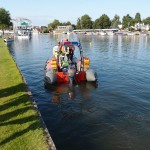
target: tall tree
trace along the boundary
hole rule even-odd
[[[48,24],[48,28],[50,29],[54,29],[53,30],[57,28],[57,26],[61,25],[62,24],[58,21],[60,20],[55,19],[52,23]]]
[[[85,15],[81,17],[81,23],[80,21],[81,25],[81,29],[91,29],[92,27],[92,21],[90,17],[86,14]]]
[[[77,28],[75,24],[72,24],[73,29],[76,30]]]
[[[103,14],[99,19],[99,28],[103,29],[107,29],[110,28],[111,24],[110,18],[105,14]]]
[[[11,19],[9,11],[7,11],[3,8],[0,8],[0,29],[4,29],[10,26],[11,25],[11,21],[10,23]]]
[[[135,23],[140,23],[141,21],[141,17],[140,13],[136,13],[135,18]]]
[[[111,28],[118,28],[118,26],[121,22],[120,21],[120,17],[117,15],[115,15],[111,23]]]
[[[148,17],[142,20],[144,21],[141,21],[145,24],[149,24],[150,26],[150,17]]]
[[[99,29],[100,27],[100,23],[98,22],[100,22],[99,18],[97,19],[93,22],[93,29]]]
[[[81,19],[79,18],[77,19],[77,23],[76,27],[77,29],[81,29]]]
[[[101,16],[93,22],[93,29],[106,29],[110,28],[111,24],[111,22],[109,18],[106,14],[104,14]]]
[[[67,25],[71,25],[71,22],[69,21],[62,23],[62,25],[67,26]]]
[[[125,28],[128,28],[132,25],[134,25],[134,19],[128,14],[125,16],[123,16],[122,22],[123,26],[123,30]]]

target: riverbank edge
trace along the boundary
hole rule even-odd
[[[29,88],[27,84],[26,80],[23,75],[20,69],[15,60],[11,54],[8,48],[9,47],[4,44],[6,43],[2,42],[3,46],[6,46],[8,51],[8,52],[16,67],[16,68],[19,72],[19,73],[24,85],[25,85],[25,89],[28,97],[28,100],[32,102],[31,103],[35,111],[36,111],[40,121],[42,128],[43,128],[43,132],[46,138],[46,141],[49,146],[50,150],[56,150],[56,147],[47,128],[45,123],[39,110],[38,111],[38,107],[32,95],[32,93]],[[0,50],[2,49],[0,46]],[[3,37],[2,40],[4,41]]]

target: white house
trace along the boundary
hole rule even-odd
[[[150,26],[148,25],[144,25],[144,23],[137,23],[133,26],[130,27],[136,30],[143,30],[148,31],[150,28]]]

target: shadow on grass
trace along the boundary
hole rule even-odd
[[[33,108],[30,99],[29,101],[29,97],[25,94],[21,96],[14,99],[12,99],[8,102],[0,106],[0,112],[4,111],[6,112],[2,114],[1,112],[0,118],[0,122],[8,121],[10,119],[17,116],[25,113],[29,111],[29,110],[33,110]]]
[[[27,95],[28,94],[25,94],[23,95],[18,98],[11,99],[8,101],[7,102],[7,103],[0,105],[0,112],[10,108],[13,107],[21,105],[26,106],[31,103],[30,102],[28,99],[29,99]]]
[[[3,89],[0,89],[0,98],[6,97],[14,94],[18,92],[22,92],[25,91],[25,85],[26,84],[22,83],[20,84]]]
[[[36,121],[30,125],[25,129],[21,131],[17,132],[16,132],[9,137],[0,142],[0,144],[1,146],[11,141],[12,140],[13,140],[19,137],[28,132],[32,130],[35,130],[40,128],[39,123],[40,122]]]
[[[12,127],[13,130],[11,131],[13,132],[12,135],[6,138],[1,141],[0,142],[0,146],[1,146],[8,143],[9,142],[31,131],[32,130],[36,130],[40,128],[42,128],[42,122],[40,121],[40,117],[35,113],[32,111],[30,110],[34,110],[34,108],[30,102],[29,97],[25,94],[15,99],[13,99],[7,103],[3,105],[0,108],[1,108],[0,110],[5,110],[5,113],[1,114],[0,117],[0,127],[5,126],[6,131],[7,133],[7,125],[9,130]],[[27,125],[27,128],[23,129],[23,127],[26,127]],[[18,129],[14,130],[16,126],[16,128]],[[8,108],[8,112],[7,110]],[[19,130],[21,131],[18,131]],[[33,136],[34,138],[34,135]]]
[[[30,116],[19,119],[17,119],[12,121],[4,122],[0,123],[0,126],[12,125],[19,124],[19,125],[22,124],[36,120],[40,119],[39,118],[38,116],[32,115]]]
[[[27,112],[28,111],[34,109],[30,107],[23,107],[25,108],[20,108],[10,112],[6,113],[2,115],[0,115],[0,122],[6,121],[12,118]]]

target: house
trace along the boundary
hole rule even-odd
[[[68,26],[57,26],[57,29],[54,31],[52,32],[55,34],[59,34],[63,33],[72,32],[73,31],[73,27],[70,25],[66,25]]]
[[[134,29],[134,30],[138,30],[147,31],[150,29],[150,26],[148,25],[144,25],[144,23],[137,23],[133,26],[130,27]]]

